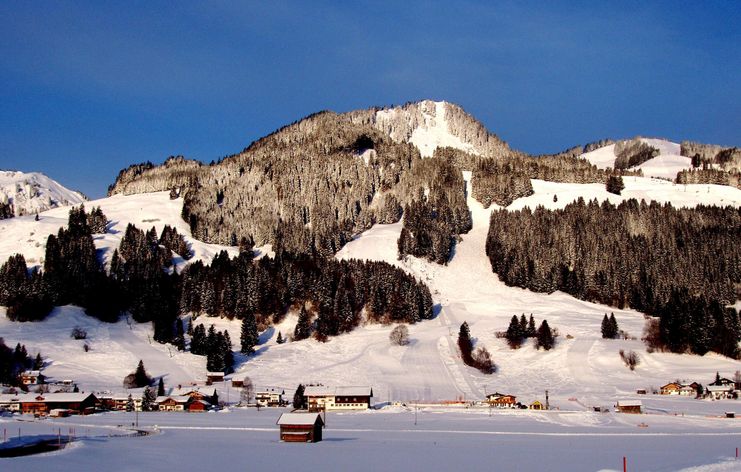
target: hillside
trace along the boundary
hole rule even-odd
[[[59,183],[43,174],[36,172],[27,173],[15,171],[0,171],[0,205],[8,205],[13,216],[31,215],[58,207],[79,204],[88,199],[80,193],[67,189]]]
[[[279,331],[284,335],[292,333],[296,320],[295,311],[280,323],[262,333],[257,355],[248,359],[240,358],[235,377],[250,376],[257,386],[277,386],[291,390],[299,382],[322,382],[326,384],[373,384],[378,400],[450,400],[462,397],[478,398],[494,390],[512,391],[526,402],[542,397],[545,388],[563,408],[582,408],[593,403],[609,404],[617,396],[629,396],[637,387],[653,388],[676,378],[709,382],[716,370],[729,377],[741,367],[739,362],[711,354],[702,357],[661,353],[648,354],[640,341],[602,340],[598,330],[603,313],[614,312],[622,329],[640,338],[644,323],[643,314],[580,301],[561,293],[537,294],[503,285],[493,274],[484,253],[489,214],[496,205],[486,209],[470,197],[467,201],[473,217],[473,230],[464,235],[448,265],[443,266],[412,257],[398,261],[395,244],[403,224],[376,224],[346,245],[336,257],[382,260],[398,266],[429,284],[436,307],[437,318],[410,326],[412,343],[407,347],[391,346],[387,338],[392,326],[368,325],[323,343],[311,339],[278,345],[275,340]],[[88,317],[75,307],[62,307],[41,323],[13,323],[0,317],[0,334],[8,343],[23,342],[33,352],[39,350],[49,359],[48,374],[55,378],[76,378],[85,389],[115,388],[140,358],[153,375],[165,375],[169,385],[205,379],[205,357],[178,352],[171,346],[152,342],[150,324],[102,323]],[[618,200],[634,197],[672,202],[676,206],[693,206],[701,203],[741,206],[741,190],[719,186],[677,186],[663,180],[630,177],[622,196],[608,194],[600,184],[565,184],[533,180],[534,195],[514,201],[510,210],[540,204],[559,208],[579,197]],[[180,200],[171,200],[166,192],[110,197],[88,203],[100,207],[113,222],[109,234],[96,236],[95,243],[105,258],[118,243],[129,221],[141,227],[174,225],[189,239],[197,259],[208,260],[222,248],[194,240],[179,217]],[[53,233],[66,222],[66,208],[43,212],[38,223],[28,216],[0,223],[0,258],[6,258],[19,248],[39,264],[46,235]],[[546,353],[536,351],[530,343],[513,352],[494,333],[505,329],[512,314],[533,313],[537,321],[545,319],[562,334],[555,350]],[[456,348],[457,329],[466,320],[478,345],[487,346],[500,370],[489,377],[461,364]],[[233,342],[239,339],[240,321],[199,317],[198,321],[230,331]],[[642,362],[634,373],[626,368],[618,356],[618,349],[636,350]],[[83,352],[81,342],[68,337],[72,327],[82,325],[89,331],[90,352]],[[470,173],[465,175],[470,196]],[[568,402],[568,398],[578,398],[580,403]]]

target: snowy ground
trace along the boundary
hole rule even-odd
[[[234,409],[229,412],[199,414],[171,413],[139,414],[139,427],[160,431],[152,436],[133,438],[107,437],[123,432],[119,425],[129,425],[136,420],[132,412],[30,422],[0,418],[0,427],[12,436],[21,428],[22,435],[55,435],[60,430],[66,435],[73,427],[77,437],[89,438],[74,443],[63,451],[12,459],[0,459],[0,468],[4,471],[44,470],[50,466],[57,470],[101,470],[101,457],[105,457],[105,469],[111,471],[172,470],[175,461],[179,471],[201,471],[216,466],[236,467],[240,470],[270,470],[287,469],[372,471],[393,470],[440,470],[577,471],[622,470],[622,459],[627,457],[629,471],[723,472],[740,469],[732,457],[741,440],[741,420],[672,416],[518,411],[444,410],[393,407],[364,413],[329,413],[323,442],[316,444],[288,444],[279,442],[276,421],[282,410],[266,409],[259,411]],[[162,451],[178,451],[172,456]]]

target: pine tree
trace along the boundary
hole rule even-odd
[[[285,342],[282,336],[282,334],[279,330],[276,340],[277,345],[278,344],[282,344]]]
[[[309,316],[307,311],[303,305],[299,313],[298,320],[294,330],[294,334],[293,339],[296,341],[307,339],[311,334],[311,328],[309,322]]]
[[[165,387],[163,379],[163,377],[160,377],[159,379],[157,391],[157,395],[160,396],[164,396],[165,394]]]
[[[523,313],[520,317],[519,321],[520,325],[520,332],[522,333],[523,337],[527,337],[527,333],[528,321]]]
[[[465,321],[460,325],[458,340],[458,344],[463,362],[467,365],[473,365],[472,350],[473,352],[473,344],[470,335],[470,330],[468,325]]]
[[[510,348],[515,349],[519,348],[522,344],[525,333],[522,332],[522,326],[516,315],[513,315],[509,326],[506,332],[505,337],[507,341]]]
[[[156,393],[154,389],[148,386],[144,389],[142,399],[142,411],[152,411],[156,403]]]
[[[611,333],[613,338],[617,338],[619,334],[619,329],[618,324],[614,315],[615,314],[611,312],[610,319],[609,317],[610,331]]]
[[[33,369],[36,370],[41,370],[43,367],[43,360],[40,353],[37,353],[37,355],[34,362]]]
[[[612,331],[612,327],[608,317],[606,313],[605,312],[601,325],[601,330],[602,338],[609,339],[613,339],[614,337]]]
[[[251,354],[255,352],[255,347],[259,341],[259,336],[257,328],[256,321],[254,314],[250,312],[242,319],[240,340],[241,344],[241,348],[240,351],[244,354]]]
[[[293,399],[293,405],[294,409],[302,409],[306,408],[306,401],[304,395],[305,387],[301,384],[299,384],[295,392]]]
[[[134,374],[134,382],[137,387],[142,387],[147,386],[151,384],[151,377],[147,373],[144,367],[142,359],[140,360],[138,365]]]
[[[618,175],[612,175],[608,177],[606,184],[606,188],[607,192],[615,194],[620,195],[622,191],[625,187],[622,177]]]
[[[127,400],[126,406],[126,410],[127,412],[131,412],[134,411],[135,407],[135,405],[133,399],[132,394],[129,394]]]
[[[525,336],[529,338],[533,338],[536,336],[537,332],[534,318],[532,314],[531,313],[529,320],[528,326],[526,331]]]
[[[552,331],[549,326],[547,320],[543,320],[543,321],[538,329],[537,336],[537,341],[536,346],[538,349],[542,347],[546,351],[552,349],[555,343]]]

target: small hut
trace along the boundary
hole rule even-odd
[[[616,407],[619,412],[623,413],[638,414],[642,414],[642,401],[636,401],[632,400],[630,401],[618,401]]]
[[[324,422],[318,413],[283,413],[278,420],[276,424],[280,426],[280,440],[286,442],[318,442],[322,440],[322,430]]]

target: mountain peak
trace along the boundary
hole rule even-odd
[[[60,206],[76,205],[87,200],[85,196],[79,192],[73,191],[65,187],[56,181],[41,173],[37,172],[4,171],[0,170],[0,203],[10,205],[13,216],[19,216],[41,212]]]

